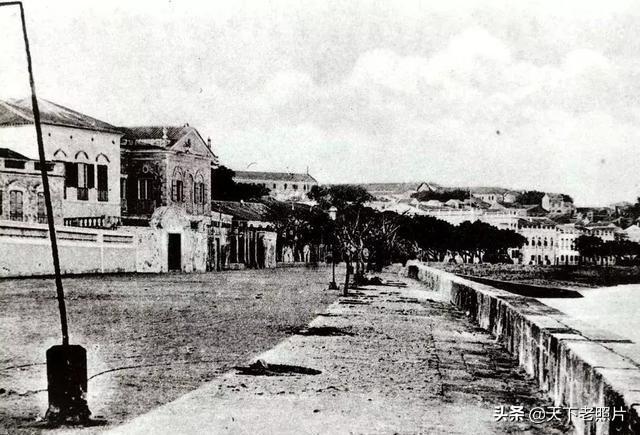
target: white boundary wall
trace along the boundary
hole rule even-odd
[[[57,226],[56,229],[62,274],[129,272],[136,272],[136,245],[134,235],[125,232]],[[47,225],[0,220],[0,277],[50,275],[54,273],[48,229]]]

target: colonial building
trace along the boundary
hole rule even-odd
[[[489,204],[501,203],[505,203],[510,204],[516,202],[517,197],[515,193],[506,189],[502,188],[482,187],[478,187],[470,190],[471,196],[479,199]]]
[[[5,148],[0,148],[0,220],[9,220],[36,223],[47,223],[47,219],[42,181],[39,161],[32,160],[23,155]],[[47,162],[46,170],[47,170],[52,203],[54,222],[62,225],[62,206],[64,183],[64,165],[60,163]]]
[[[606,223],[598,224],[591,223],[584,226],[584,232],[588,235],[597,237],[603,240],[604,242],[608,241],[612,241],[616,239],[616,235],[622,230],[614,224],[610,223]]]
[[[270,190],[270,196],[278,200],[288,201],[291,200],[305,200],[312,187],[318,184],[317,180],[308,174],[294,173],[268,172],[246,171],[236,171],[234,181],[238,183],[242,183],[260,185]]]
[[[234,269],[251,268],[276,268],[276,257],[277,235],[274,229],[274,224],[268,221],[269,210],[265,204],[259,203],[223,201],[212,201],[212,210],[213,216],[219,213],[232,216],[231,228],[228,237],[228,244],[223,253],[225,267]]]
[[[561,224],[557,226],[557,241],[556,264],[563,265],[577,265],[580,261],[580,254],[576,247],[576,241],[580,236],[584,234],[582,228],[573,224]]]
[[[45,100],[40,100],[39,104],[45,153],[45,158],[52,162],[59,162],[64,165],[64,185],[62,191],[62,214],[63,218],[108,217],[120,218],[120,133],[117,128],[107,123]],[[38,150],[30,98],[19,100],[0,101],[0,147],[9,149],[22,155],[31,160],[38,160]]]
[[[156,208],[164,206],[174,206],[182,208],[190,215],[210,215],[211,170],[218,166],[218,159],[211,149],[211,141],[203,139],[196,129],[187,125],[180,127],[138,127],[122,128],[124,134],[121,141],[122,159],[121,185],[122,197],[122,214],[125,221],[148,221]]]
[[[575,207],[572,200],[566,195],[561,194],[545,193],[541,201],[541,205],[543,209],[547,210],[550,214],[559,215],[565,215],[563,214],[573,215],[576,211]]]
[[[518,223],[517,232],[526,238],[525,244],[518,253],[514,256],[518,258],[520,263],[525,264],[551,265],[555,263],[557,243],[557,239],[556,223],[546,218],[519,218]]]

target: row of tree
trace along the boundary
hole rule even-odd
[[[575,249],[580,253],[581,261],[589,263],[597,263],[601,260],[611,258],[615,259],[616,264],[622,264],[633,261],[640,256],[640,244],[627,240],[621,240],[603,241],[600,237],[584,235],[577,238],[575,242]]]
[[[325,227],[319,228],[319,233],[325,235],[324,241],[333,245],[337,254],[347,265],[344,288],[348,289],[352,270],[356,284],[364,280],[364,273],[369,269],[379,270],[384,266],[396,261],[405,261],[410,258],[419,258],[425,260],[442,261],[448,256],[459,256],[465,261],[494,261],[508,258],[507,249],[518,248],[524,244],[525,238],[510,230],[501,230],[483,222],[466,222],[456,226],[429,216],[407,216],[388,211],[377,211],[365,205],[373,198],[363,187],[347,185],[337,186],[314,186],[309,193],[309,198],[316,201],[323,215],[334,206],[337,210],[335,220],[318,217],[315,222]],[[300,220],[301,225],[311,225],[310,221]]]

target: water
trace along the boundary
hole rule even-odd
[[[539,298],[540,301],[561,311],[571,316],[585,321],[596,327],[613,332],[636,343],[640,343],[640,283],[592,289],[586,289],[578,291],[585,297],[577,299],[567,299]]]

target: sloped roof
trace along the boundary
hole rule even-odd
[[[269,210],[268,206],[262,203],[227,201],[219,201],[215,200],[210,202],[213,213],[220,212],[230,215],[236,220],[247,221],[259,221],[268,222]]]
[[[518,224],[527,226],[536,225],[552,226],[555,227],[559,225],[552,220],[547,218],[542,217],[533,217],[531,218],[518,218]]]
[[[206,147],[207,151],[213,158],[217,160],[217,156],[202,137],[196,128],[186,124],[182,126],[145,126],[119,127],[123,134],[123,139],[133,141],[133,144],[125,143],[121,146],[126,149],[133,150],[168,149],[172,147],[179,141],[190,133],[194,133]],[[166,142],[163,141],[166,133]]]
[[[85,129],[119,134],[120,132],[117,127],[97,119],[49,101],[39,98],[38,103],[40,114],[41,123],[66,127]],[[0,101],[0,126],[12,126],[34,124],[34,119],[31,104],[31,99],[25,97],[24,99],[14,100]]]
[[[421,185],[425,184],[429,186],[434,190],[439,190],[443,188],[439,184],[431,182],[390,182],[386,183],[382,182],[380,183],[360,183],[358,185],[366,189],[368,192],[382,194],[382,193],[393,194],[402,194],[411,191],[416,191]]]
[[[536,205],[531,207],[526,210],[527,215],[532,216],[545,216],[549,214],[550,213],[546,210],[540,205]]]
[[[10,159],[21,160],[30,160],[29,158],[21,154],[7,148],[0,148],[0,158]]]
[[[124,134],[123,138],[137,141],[141,145],[155,145],[155,142],[162,140],[166,130],[167,142],[167,146],[169,147],[176,143],[179,139],[193,130],[193,128],[188,126],[136,126],[132,127],[120,127]],[[151,143],[145,143],[145,141],[154,141]]]
[[[548,217],[559,224],[567,224],[574,223],[578,220],[573,217],[571,213],[564,213],[566,214],[561,214]]]
[[[472,194],[500,194],[502,195],[508,192],[512,192],[512,190],[510,189],[505,188],[501,187],[495,187],[480,186],[476,187],[472,187],[468,189],[471,193]]]
[[[242,180],[271,180],[276,181],[299,182],[304,182],[317,183],[317,180],[308,174],[298,173],[274,172],[246,171],[235,171],[235,176],[234,178]]]

